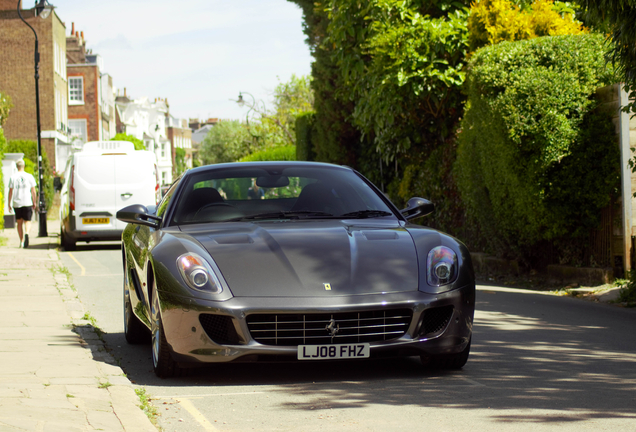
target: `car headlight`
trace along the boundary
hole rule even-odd
[[[440,286],[452,283],[457,279],[458,270],[457,257],[453,250],[444,246],[439,246],[434,248],[429,252],[427,260],[427,281],[430,286]]]
[[[189,287],[195,290],[214,293],[216,294],[221,293],[223,289],[218,278],[207,261],[197,254],[193,253],[187,253],[180,256],[177,260],[177,266],[184,280]]]

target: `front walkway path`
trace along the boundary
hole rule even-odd
[[[58,431],[63,432],[100,430],[109,431],[158,431],[139,407],[141,403],[131,384],[113,358],[104,349],[103,344],[88,322],[83,319],[85,312],[62,268],[57,249],[59,221],[49,221],[49,237],[37,238],[37,221],[32,225],[29,248],[20,249],[16,229],[7,229],[0,232],[0,236],[8,239],[7,245],[0,247],[0,431]]]

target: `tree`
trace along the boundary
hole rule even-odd
[[[586,33],[587,29],[582,24],[574,18],[575,12],[572,8],[556,9],[553,0],[535,0],[532,4],[525,8],[520,7],[510,0],[481,0],[472,4],[471,13],[468,19],[469,38],[471,51],[486,45],[498,43],[502,41],[511,41],[531,39],[536,37]]]
[[[139,139],[131,135],[129,135],[122,133],[118,133],[110,140],[117,141],[128,141],[133,143],[135,148],[135,150],[146,150],[146,148],[142,140]]]
[[[252,132],[266,147],[295,145],[295,123],[296,117],[305,112],[312,110],[314,101],[313,91],[310,86],[311,76],[297,76],[293,74],[288,82],[279,82],[273,94],[274,102],[274,110],[268,110],[264,103],[253,100],[252,103],[244,101],[246,105],[258,115],[258,121],[250,122],[249,127]]]
[[[203,165],[227,162],[233,162],[253,152],[261,149],[261,146],[256,138],[250,134],[246,124],[237,120],[226,120],[220,122],[210,129],[201,146],[199,157]]]
[[[588,22],[610,32],[611,49],[606,58],[613,63],[624,81],[626,90],[632,100],[636,97],[636,24],[636,0],[575,0],[585,10],[584,17]],[[631,103],[628,107],[632,112],[636,112],[636,103]]]
[[[2,127],[6,121],[9,115],[10,110],[13,106],[10,96],[0,91],[0,127]]]
[[[186,153],[185,149],[177,147],[175,150],[175,158],[174,177],[175,177],[183,173],[187,168],[185,160]]]

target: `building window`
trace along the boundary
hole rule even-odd
[[[86,119],[77,119],[73,120],[69,119],[68,124],[71,140],[79,139],[83,142],[87,142],[87,123]]]
[[[84,96],[83,81],[83,77],[68,77],[69,93],[69,105],[75,105],[84,104]]]
[[[164,142],[161,147],[161,157],[164,158],[165,158],[166,149],[166,145]]]

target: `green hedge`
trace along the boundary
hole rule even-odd
[[[315,133],[315,122],[316,112],[306,112],[297,116],[295,125],[296,139],[296,158],[300,161],[311,161],[315,160],[315,152],[312,139]]]
[[[478,50],[471,59],[467,76],[468,103],[458,136],[458,152],[454,170],[461,195],[466,205],[469,218],[478,225],[488,251],[512,258],[531,260],[540,244],[574,241],[585,236],[599,224],[600,209],[608,205],[619,184],[619,152],[616,138],[610,119],[596,109],[597,103],[594,98],[596,89],[616,81],[615,73],[605,62],[606,46],[602,35],[548,37],[510,43],[505,42]]]
[[[5,200],[4,193],[4,184],[3,173],[0,165],[0,229],[4,229],[4,204]],[[0,127],[0,161],[4,160],[4,151],[6,144],[6,139],[5,139],[2,127]]]
[[[39,180],[37,170],[37,144],[35,141],[25,140],[10,140],[6,146],[4,151],[7,153],[24,153],[25,165],[25,171],[28,172],[28,164],[27,159],[33,162],[33,172],[29,172],[34,175],[39,189]],[[42,159],[44,186],[44,192],[47,212],[51,209],[55,193],[54,188],[53,171],[47,157],[46,151],[42,147]]]
[[[296,146],[291,145],[289,146],[285,146],[272,148],[253,153],[240,159],[239,162],[262,161],[295,161],[297,152]]]

